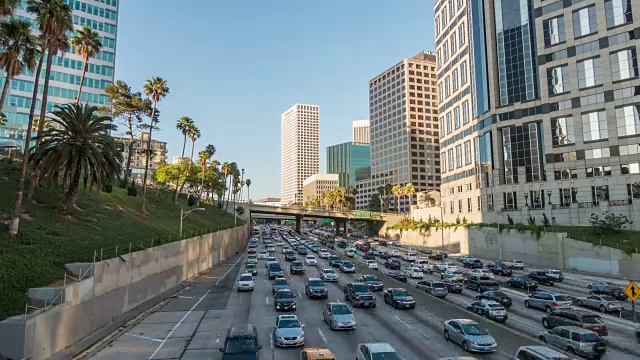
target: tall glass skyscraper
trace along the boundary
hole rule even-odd
[[[99,106],[108,104],[108,98],[104,92],[104,87],[114,82],[114,71],[116,52],[116,46],[119,0],[63,0],[73,9],[73,22],[76,29],[87,26],[99,33],[103,47],[101,51],[89,60],[82,90],[81,101]],[[7,124],[0,127],[0,143],[9,141],[16,142],[22,147],[32,99],[35,74],[25,69],[21,74],[12,79],[3,110],[8,119]],[[72,46],[63,54],[59,54],[53,58],[53,62],[49,85],[47,110],[51,111],[55,105],[73,102],[77,98],[83,65],[81,56],[77,54]],[[26,1],[23,0],[14,16],[31,22],[34,32],[37,28],[37,24],[34,16],[26,11]],[[36,117],[38,117],[44,85],[45,70],[43,65],[39,86],[38,99],[36,105]],[[0,72],[0,86],[5,84],[6,74],[2,68]],[[75,35],[69,32],[69,36]]]
[[[339,174],[339,186],[345,188],[348,192],[351,186],[355,186],[356,181],[364,180],[370,178],[370,148],[369,144],[361,143],[348,142],[327,147],[327,174]]]

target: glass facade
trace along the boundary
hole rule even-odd
[[[371,175],[370,160],[370,144],[349,142],[327,147],[327,174],[339,174],[339,186],[344,187],[348,192],[350,187],[355,186],[356,181],[370,179]]]
[[[470,39],[472,46],[470,47],[471,53],[471,61],[473,95],[473,116],[477,117],[489,111],[489,98],[486,51],[486,46],[484,26],[484,1],[472,1],[469,3],[470,11]]]
[[[88,26],[98,33],[103,46],[102,50],[89,60],[83,85],[81,101],[99,106],[108,105],[108,98],[104,92],[104,87],[114,82],[115,55],[119,0],[64,0],[71,8],[73,12],[73,21],[76,29],[84,26]],[[32,101],[35,76],[33,72],[24,69],[22,73],[12,79],[4,105],[3,111],[7,117],[7,124],[0,127],[0,142],[12,141],[22,146],[28,122],[28,116]],[[83,62],[80,55],[76,54],[75,50],[71,45],[63,56],[58,55],[53,57],[48,94],[47,111],[51,111],[55,105],[65,104],[75,101],[78,95]],[[16,12],[14,17],[31,22],[33,29],[37,29],[37,24],[33,15],[26,12],[26,1],[23,0]],[[36,101],[36,115],[39,111],[44,85],[45,70],[43,65],[39,86],[38,97]],[[4,71],[0,69],[0,86],[4,85],[6,75]]]
[[[533,0],[495,0],[495,16],[498,70],[500,91],[500,101],[502,106],[533,99],[538,97],[537,53],[535,35],[535,23],[533,15]]]
[[[502,136],[503,155],[504,167],[504,184],[517,184],[521,182],[518,175],[518,167],[525,167],[525,182],[535,182],[546,181],[543,161],[544,155],[544,145],[541,135],[543,131],[541,123],[538,122],[508,127],[500,129]]]

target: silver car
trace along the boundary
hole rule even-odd
[[[598,359],[604,355],[607,349],[606,343],[602,339],[596,332],[575,326],[559,326],[545,333],[540,334],[539,339],[546,343],[582,356],[591,358]]]
[[[305,340],[304,326],[299,321],[296,315],[279,315],[276,320],[276,324],[274,330],[274,342],[277,347],[287,347],[304,346]]]
[[[619,312],[623,310],[623,303],[610,296],[602,295],[590,295],[590,296],[578,298],[576,303],[580,306],[588,307],[593,309],[597,309],[601,312],[604,313]]]
[[[422,281],[418,281],[416,288],[437,297],[442,298],[446,297],[448,294],[448,290],[446,286],[443,282],[437,281],[428,281],[424,280]]]
[[[541,310],[545,310],[548,314],[549,313],[558,308],[564,308],[572,306],[573,303],[571,298],[567,295],[551,293],[551,292],[540,291],[530,294],[529,296],[524,302],[525,307],[530,308],[536,308]]]
[[[479,324],[473,320],[465,319],[452,319],[444,322],[443,326],[444,336],[447,341],[451,341],[459,345],[467,352],[480,352],[491,353],[496,351],[498,346],[494,338],[485,330],[480,329]]]
[[[337,282],[338,280],[338,276],[334,269],[322,269],[321,272],[321,278],[326,282]]]
[[[329,325],[332,330],[355,330],[356,326],[356,321],[352,309],[348,307],[345,303],[334,302],[330,302],[325,305],[323,313],[323,320]]]

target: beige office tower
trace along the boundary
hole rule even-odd
[[[303,183],[305,179],[320,172],[319,160],[320,154],[320,117],[318,105],[296,104],[281,115],[281,201],[283,205],[294,203],[303,203]]]
[[[442,175],[441,198],[445,222],[454,222],[459,217],[475,222],[482,222],[481,192],[472,176],[475,170],[474,151],[474,137],[475,137],[472,106],[473,106],[470,66],[470,43],[468,33],[467,1],[459,1],[437,0],[434,11],[438,82],[439,124],[441,170]]]
[[[417,192],[440,189],[440,161],[439,156],[436,59],[435,53],[424,51],[412,57],[404,59],[369,81],[371,152],[371,179],[357,182],[359,207],[364,207],[370,197],[379,186],[412,183]],[[408,211],[410,201],[406,195],[400,198],[400,211]],[[391,202],[391,209],[396,209],[397,200]],[[413,204],[417,203],[413,194]]]
[[[357,120],[352,122],[353,142],[358,143],[370,143],[370,120]]]

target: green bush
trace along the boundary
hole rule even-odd
[[[131,184],[127,187],[127,192],[128,196],[135,197],[137,196],[137,188],[135,184],[135,181],[132,180]]]
[[[197,202],[197,201],[196,197],[191,194],[189,194],[187,204],[189,207],[193,207]]]

